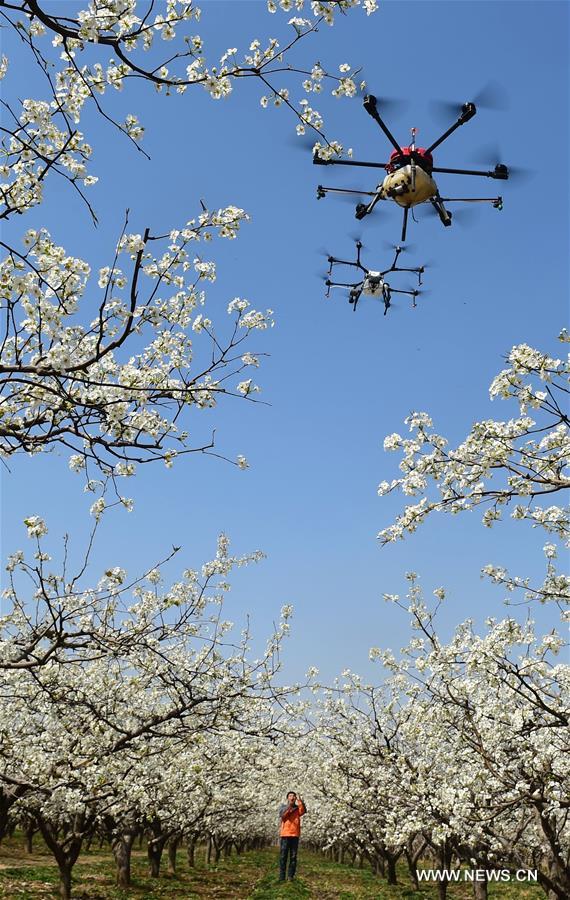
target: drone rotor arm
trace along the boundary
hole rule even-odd
[[[366,271],[365,267],[363,267],[358,261],[336,260],[337,263],[351,266],[355,267],[360,268],[364,271]]]
[[[354,265],[362,270],[367,274],[367,271],[361,262],[361,253],[363,245],[359,237],[356,242],[357,259]]]
[[[336,287],[334,286],[349,288],[354,289],[358,289],[358,288],[362,289],[363,285],[363,281],[351,283],[338,282],[330,281],[329,279],[328,284],[329,287]]]
[[[395,293],[405,294],[416,297],[420,292],[421,291],[411,290],[398,289],[390,287],[391,293]]]
[[[476,106],[472,103],[465,103],[462,108],[461,114],[455,123],[449,128],[435,141],[427,148],[427,153],[432,153],[435,148],[439,146],[460,127],[476,115]]]
[[[436,167],[431,170],[436,173],[442,173],[474,176],[487,177],[502,180],[508,180],[509,176],[509,172],[508,167],[501,165],[497,165],[494,170],[487,170],[489,171]]]
[[[366,274],[368,273],[368,269],[359,261],[353,261],[338,259],[335,258],[331,264],[331,271],[333,265],[342,265],[354,267],[360,270]]]
[[[315,154],[313,157],[313,164],[318,165],[334,165],[358,167],[365,167],[386,169],[388,163],[384,163],[368,161],[346,160],[331,159],[325,160]]]
[[[499,197],[472,197],[468,198],[464,197],[440,197],[439,199],[443,202],[452,202],[475,203],[484,203],[489,202],[495,205],[501,205],[499,208],[502,208],[502,197],[498,196]]]
[[[367,95],[364,99],[363,104],[364,108],[370,116],[374,119],[390,142],[397,152],[401,155],[403,151],[401,147],[396,140],[382,119],[377,108],[377,98],[373,95]]]
[[[391,271],[402,272],[407,272],[414,273],[420,275],[422,274],[422,267],[418,267],[412,268],[394,266],[390,269],[385,271],[387,272]],[[386,274],[385,272],[381,274]]]
[[[394,258],[390,267],[380,273],[383,276],[389,272],[395,271],[399,271],[397,264],[398,259],[400,255],[403,251],[403,248],[398,245],[394,246],[395,254]]]
[[[374,197],[377,195],[377,191],[363,191],[355,189],[341,188],[328,187],[321,185],[317,185],[317,197],[322,198],[329,193],[345,195],[360,195]]]

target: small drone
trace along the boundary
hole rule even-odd
[[[422,292],[416,289],[406,290],[393,288],[385,281],[384,276],[391,272],[411,272],[417,274],[419,287],[422,283],[422,276],[425,270],[424,266],[411,268],[407,267],[399,267],[397,263],[400,255],[405,249],[400,246],[396,246],[394,259],[390,267],[383,271],[376,271],[369,269],[361,263],[362,242],[357,239],[356,244],[357,257],[355,262],[328,256],[329,269],[325,279],[327,289],[325,297],[330,297],[330,291],[332,287],[350,288],[348,300],[355,311],[361,295],[383,299],[385,316],[391,305],[391,297],[392,293],[406,294],[412,297],[412,306],[416,306],[416,297]],[[360,281],[354,282],[338,282],[331,280],[333,267],[338,265],[355,267],[364,274]]]
[[[355,214],[357,219],[362,219],[371,213],[380,200],[392,200],[403,208],[402,243],[406,240],[408,217],[410,209],[420,204],[430,202],[444,226],[451,226],[452,213],[446,209],[444,202],[489,202],[499,210],[503,208],[502,197],[467,198],[463,197],[441,197],[432,173],[443,173],[486,177],[501,180],[508,180],[509,170],[505,165],[497,163],[492,171],[434,167],[432,151],[442,144],[453,132],[476,115],[476,105],[472,102],[463,103],[458,120],[427,148],[416,147],[417,129],[411,128],[412,140],[409,146],[401,147],[382,119],[377,108],[378,100],[372,95],[367,95],[363,102],[364,108],[377,123],[394,148],[387,163],[329,159],[320,158],[317,150],[312,157],[315,165],[338,165],[386,169],[387,175],[374,191],[366,191],[318,186],[316,196],[320,199],[330,193],[363,195],[372,198],[367,202],[358,203]]]

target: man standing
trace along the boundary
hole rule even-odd
[[[287,865],[289,859],[288,873],[289,881],[294,879],[296,870],[298,846],[301,828],[300,820],[307,810],[301,797],[291,790],[287,795],[287,803],[281,805],[279,809],[280,826],[280,882],[285,880]]]

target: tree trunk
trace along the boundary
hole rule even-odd
[[[206,852],[206,864],[209,865],[211,864],[212,854],[213,845],[211,837],[209,836],[207,841]]]
[[[450,870],[453,856],[453,852],[447,840],[445,840],[438,846],[439,864],[440,869],[445,870]],[[438,896],[439,900],[446,900],[449,883],[448,881],[438,882]]]
[[[33,852],[33,837],[35,833],[36,829],[33,825],[28,825],[25,829],[24,833],[25,837],[25,848],[27,853],[31,855]]]
[[[193,838],[188,838],[187,845],[187,857],[188,865],[191,869],[195,867],[195,856],[196,838],[192,837]]]
[[[177,850],[179,845],[180,839],[179,837],[172,837],[168,844],[168,870],[170,874],[176,874],[176,864]]]
[[[488,885],[487,880],[479,882],[475,881],[473,883],[473,895],[476,900],[487,900],[488,896]]]
[[[166,840],[165,838],[160,838],[156,839],[149,839],[147,849],[147,853],[149,864],[149,876],[153,878],[158,878],[160,873],[161,858]]]
[[[416,848],[414,851],[414,839],[408,840],[408,845],[404,852],[408,867],[410,876],[414,886],[415,890],[419,890],[419,885],[417,871],[419,861],[427,846],[427,842],[424,840],[416,844]]]
[[[0,789],[0,841],[10,830],[9,812],[11,807],[19,798],[25,794],[26,789],[22,787],[11,789],[4,788]]]
[[[111,845],[116,865],[116,883],[119,888],[129,888],[131,881],[131,853],[134,840],[134,834],[127,832],[125,833],[120,833],[112,839]]]
[[[72,874],[72,865],[63,865],[58,863],[58,866],[60,874],[60,895],[63,900],[71,900]]]
[[[408,867],[410,877],[414,887],[414,890],[419,890],[419,885],[417,873],[417,859],[415,862],[412,854],[406,849],[405,852],[405,856]]]
[[[397,885],[397,875],[396,868],[397,856],[390,854],[387,857],[387,881],[389,885]]]
[[[46,844],[52,853],[58,866],[60,875],[60,895],[63,900],[71,900],[72,870],[82,848],[85,834],[90,830],[83,815],[78,815],[74,820],[74,828],[68,827],[63,834],[65,846],[60,843],[58,831],[52,828],[49,823],[44,820],[41,815],[37,815],[37,822]],[[72,836],[66,838],[66,834]]]

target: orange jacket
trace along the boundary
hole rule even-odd
[[[303,802],[299,800],[298,804],[291,807],[287,804],[282,805],[279,810],[279,815],[281,823],[280,834],[281,837],[299,837],[301,829],[300,819],[306,812],[306,808]]]

